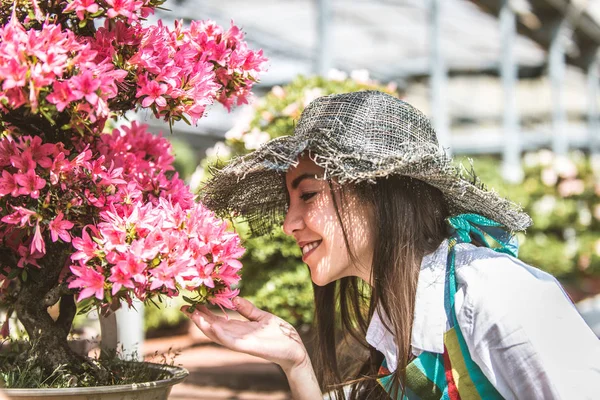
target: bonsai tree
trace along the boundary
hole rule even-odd
[[[193,124],[203,116],[205,108],[216,100],[228,108],[247,102],[252,87],[266,63],[261,51],[249,50],[241,31],[233,24],[226,30],[210,21],[193,21],[188,28],[177,21],[173,27],[141,23],[165,0],[15,0],[0,3],[0,305],[15,314],[26,330],[32,347],[25,356],[48,374],[59,369],[75,376],[87,370],[105,378],[109,371],[71,351],[66,342],[75,314],[99,306],[104,314],[135,298],[146,302],[157,296],[176,296],[183,287],[195,294],[185,300],[191,305],[207,302],[230,308],[237,290],[231,287],[239,281],[240,257],[243,252],[238,235],[227,231],[227,225],[199,203],[174,171],[172,149],[167,139],[147,133],[146,126],[135,123],[109,131],[107,121],[128,111],[143,107],[169,123],[180,120]],[[48,314],[47,308],[58,303],[60,312],[56,321]],[[8,317],[2,328],[2,335],[8,334]]]

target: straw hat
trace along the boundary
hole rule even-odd
[[[424,181],[442,192],[452,214],[477,213],[500,223],[512,232],[525,230],[532,223],[531,219],[520,207],[483,186],[473,172],[454,165],[451,159],[439,145],[434,131],[427,117],[409,104],[392,96],[376,91],[363,91],[320,97],[309,104],[303,112],[292,135],[271,140],[252,153],[235,159],[212,178],[203,189],[202,202],[220,216],[239,215],[247,219],[254,234],[266,234],[274,225],[283,223],[287,206],[287,193],[285,185],[285,171],[297,164],[300,154],[309,151],[312,161],[325,169],[324,178],[337,180],[340,184],[364,181],[370,181],[393,174],[403,175]]]

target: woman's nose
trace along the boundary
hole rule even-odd
[[[304,228],[304,221],[300,212],[298,212],[297,208],[293,206],[289,206],[286,216],[283,223],[283,232],[292,237],[295,231],[300,230]]]

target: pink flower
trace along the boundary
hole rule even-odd
[[[134,282],[132,280],[132,276],[130,272],[126,267],[126,265],[120,264],[114,266],[110,269],[111,273],[110,277],[107,279],[113,283],[112,294],[113,296],[120,291],[122,287],[133,289],[135,288]]]
[[[22,207],[14,207],[15,211],[14,213],[4,216],[1,221],[8,224],[18,225],[22,227],[29,223],[31,218],[36,215],[36,212]]]
[[[88,262],[88,261],[96,256],[96,252],[98,245],[94,242],[92,238],[88,233],[85,227],[82,231],[82,238],[73,238],[72,243],[73,247],[78,250],[71,256],[71,260],[75,261],[79,260],[84,263]]]
[[[70,269],[73,274],[78,277],[69,283],[69,288],[82,289],[77,299],[78,302],[86,298],[94,296],[99,300],[103,300],[104,296],[104,287],[105,281],[104,276],[93,268],[83,265],[71,265]]]
[[[18,196],[19,188],[15,179],[13,175],[10,174],[7,170],[3,170],[0,179],[0,197],[4,196],[8,194],[14,197]]]
[[[93,106],[98,102],[98,95],[96,92],[100,86],[100,81],[94,77],[90,70],[86,70],[81,74],[74,77],[70,79],[70,84],[74,100],[78,100],[84,98]]]
[[[8,166],[11,165],[11,160],[10,162],[11,157],[18,154],[19,152],[15,143],[9,135],[4,137],[0,138],[0,167]]]
[[[568,197],[582,194],[585,190],[585,186],[584,182],[580,179],[566,179],[559,183],[557,189],[562,198]]]
[[[185,270],[180,274],[180,278],[185,286],[192,289],[202,286],[205,286],[209,288],[214,288],[215,286],[212,274],[214,270],[214,263],[208,263],[204,265],[195,266]]]
[[[80,20],[84,20],[86,12],[91,14],[96,13],[99,9],[98,5],[96,4],[96,0],[73,0],[64,10],[65,13],[75,10],[77,16]]]
[[[36,226],[35,233],[32,240],[30,247],[30,253],[33,254],[37,252],[38,253],[45,254],[46,252],[45,243],[43,238],[41,234],[41,230],[39,224],[39,222]]]
[[[107,10],[107,16],[110,18],[114,18],[120,15],[128,18],[128,20],[133,20],[137,19],[135,12],[140,9],[143,4],[143,1],[129,0],[106,0],[106,3],[113,7]]]
[[[124,258],[123,258],[116,263],[115,267],[119,269],[125,273],[135,281],[139,283],[145,283],[146,279],[144,273],[146,269],[145,263],[136,255],[131,253],[127,253]]]
[[[57,145],[53,143],[42,143],[42,139],[38,136],[34,136],[33,138],[27,136],[23,139],[27,139],[28,145],[28,149],[31,154],[32,159],[43,168],[49,168],[52,164],[52,159],[48,156],[54,156],[57,152]]]
[[[12,155],[10,159],[11,160],[11,164],[21,172],[32,170],[36,169],[36,163],[33,159],[33,155],[29,149],[26,149],[23,153]]]
[[[50,103],[55,104],[58,111],[61,112],[73,101],[77,99],[76,98],[71,89],[70,86],[67,82],[55,81],[53,85],[53,92],[46,97],[46,98]]]
[[[168,88],[166,84],[160,84],[153,80],[148,82],[145,86],[138,90],[136,97],[146,96],[142,101],[142,107],[148,107],[154,103],[160,107],[166,107],[166,100],[162,95],[166,93]]]
[[[230,267],[226,265],[222,265],[219,271],[214,277],[218,279],[224,283],[228,286],[231,286],[237,284],[241,278],[238,274],[238,269]]]
[[[151,276],[152,276],[150,290],[154,290],[158,288],[165,287],[169,289],[175,290],[174,278],[173,276],[176,271],[172,266],[169,266],[167,262],[163,261],[159,266],[150,270]]]
[[[0,70],[4,76],[4,81],[2,87],[4,91],[17,87],[22,87],[26,86],[26,77],[28,70],[27,66],[22,64],[16,59],[9,59],[3,68],[1,66]]]
[[[239,289],[231,290],[230,288],[226,288],[216,293],[208,300],[211,304],[216,305],[230,309],[236,309],[232,301],[239,293]]]
[[[71,166],[69,161],[66,157],[65,152],[60,152],[54,159],[50,168],[50,181],[52,185],[56,185],[59,181],[63,172],[69,171]]]
[[[59,237],[65,242],[71,242],[71,237],[67,230],[72,229],[74,225],[71,221],[63,220],[63,214],[61,210],[54,220],[50,222],[48,226],[50,230],[51,234],[51,238],[53,242],[57,241]]]
[[[29,195],[34,199],[38,199],[40,194],[39,190],[43,188],[46,184],[46,181],[36,175],[34,169],[29,169],[26,174],[14,174],[15,180],[21,187],[18,194]]]
[[[20,257],[17,265],[19,268],[23,268],[28,265],[33,265],[40,268],[39,263],[38,265],[37,260],[43,257],[45,254],[38,252],[31,254],[29,250],[26,246],[21,245],[18,249],[18,253]]]

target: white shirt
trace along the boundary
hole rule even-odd
[[[503,397],[507,399],[600,399],[600,342],[583,320],[554,277],[505,254],[469,244],[457,244],[455,266],[458,289],[455,298],[457,320],[473,360]],[[445,240],[436,251],[423,258],[418,281],[412,335],[412,351],[416,356],[425,351],[443,354],[444,349],[443,336],[449,326],[444,307],[445,270],[449,244]],[[385,356],[390,372],[397,368],[396,358],[397,352],[393,336],[382,324],[380,315],[376,312],[371,320],[366,337],[367,341]]]

